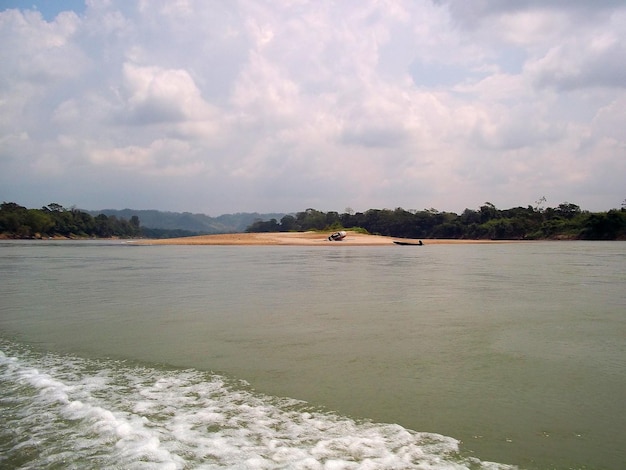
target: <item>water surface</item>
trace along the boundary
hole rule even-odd
[[[86,441],[96,439],[100,466],[127,465],[142,459],[177,468],[297,468],[322,468],[337,465],[341,468],[418,468],[426,462],[435,468],[487,467],[489,461],[529,468],[625,468],[626,455],[621,442],[626,428],[626,293],[626,244],[621,242],[547,242],[495,245],[437,245],[418,247],[135,246],[122,243],[80,242],[8,242],[0,244],[0,319],[3,420],[17,419],[14,409],[27,410],[35,407],[54,421],[29,423],[23,432],[41,432],[46,442],[62,428]],[[34,442],[27,444],[5,432],[0,453],[35,469],[43,460],[69,452],[66,440],[47,458]],[[93,426],[105,429],[107,422],[114,431],[93,437]],[[52,389],[54,399],[38,400]],[[132,455],[132,442],[142,451]],[[97,413],[110,413],[109,422]]]

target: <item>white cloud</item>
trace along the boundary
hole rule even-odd
[[[123,66],[124,91],[126,103],[124,111],[130,122],[138,125],[164,122],[177,123],[187,120],[204,120],[210,118],[211,113],[210,108],[204,101],[199,90],[190,75],[184,70],[164,69],[156,66],[146,67],[140,67],[126,62]]]
[[[118,206],[215,213],[242,211],[296,211],[311,207],[328,210],[406,207],[461,211],[490,201],[500,207],[530,204],[544,194],[554,206],[566,200],[591,210],[609,209],[624,199],[626,140],[624,136],[626,8],[621,2],[576,2],[527,0],[520,2],[447,0],[332,2],[241,0],[227,3],[186,0],[161,3],[90,0],[82,13],[65,12],[46,22],[38,12],[8,10],[0,12],[0,105],[0,199],[37,207],[67,196],[63,204],[97,208]]]
[[[53,23],[45,22],[38,12],[29,12],[22,14],[15,10],[9,10],[2,13],[0,17],[0,39],[3,45],[3,68],[5,69],[4,78],[12,82],[26,81],[43,86],[56,81],[72,77],[76,70],[83,67],[85,60],[79,48],[72,41],[79,26],[79,19],[74,13],[68,12],[58,15]]]
[[[89,156],[91,162],[98,166],[105,166],[111,168],[117,167],[124,170],[139,171],[145,170],[146,173],[152,176],[190,176],[195,175],[204,170],[205,164],[193,157],[193,150],[187,142],[176,140],[157,139],[145,147],[133,146],[106,149],[102,148],[93,149]]]
[[[603,34],[599,33],[593,37],[574,38],[550,49],[546,55],[528,64],[527,72],[538,86],[554,87],[565,91],[577,88],[600,87],[612,87],[626,89],[626,70],[623,66],[626,61],[626,33],[622,39],[613,34]]]

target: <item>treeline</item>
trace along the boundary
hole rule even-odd
[[[406,238],[489,239],[572,239],[595,240],[626,240],[626,200],[621,209],[593,213],[584,211],[577,205],[565,202],[555,207],[518,207],[502,210],[487,202],[476,210],[466,209],[460,214],[434,210],[410,211],[400,208],[392,209],[371,209],[364,212],[356,212],[346,209],[346,213],[326,212],[310,209],[277,219],[263,220],[259,218],[246,228],[245,232],[267,232],[352,229],[359,228],[373,234]],[[78,238],[138,238],[165,238],[198,235],[198,232],[177,228],[162,229],[141,227],[138,215],[131,215],[128,219],[113,215],[99,214],[95,216],[74,208],[68,209],[54,203],[40,209],[29,209],[12,202],[5,202],[0,205],[0,236],[4,238],[44,238],[55,237]]]
[[[373,209],[355,213],[349,210],[342,214],[335,212],[323,212],[313,209],[308,209],[295,215],[286,215],[279,220],[273,219],[267,221],[257,220],[246,229],[247,232],[268,232],[322,230],[331,230],[361,228],[370,233],[393,237],[414,238],[471,239],[511,239],[520,240],[547,239],[626,240],[626,209],[613,209],[606,212],[594,213],[584,211],[577,205],[566,202],[553,208],[531,207],[519,207],[503,210],[498,209],[492,204],[487,202],[477,210],[467,209],[460,215],[450,212],[441,212],[434,209],[419,211],[410,211],[399,208],[393,210],[387,209]]]
[[[58,204],[53,203],[40,209],[29,209],[12,202],[0,204],[0,234],[6,238],[16,238],[20,239],[57,237],[76,238],[84,238],[88,237],[107,238],[115,237],[130,238],[143,236],[138,216],[133,216],[128,220],[102,214],[94,217],[86,212],[75,209],[67,209]]]
[[[190,234],[194,235],[216,233],[238,233],[242,232],[257,219],[266,220],[273,218],[280,219],[286,213],[246,213],[224,214],[213,218],[204,214],[185,212],[167,212],[155,210],[147,210],[125,209],[120,210],[112,209],[104,209],[97,211],[86,211],[93,216],[102,214],[128,219],[135,215],[140,218],[142,228],[151,239],[155,237],[147,234],[147,229],[156,229],[150,233],[171,235],[182,236],[181,234]]]

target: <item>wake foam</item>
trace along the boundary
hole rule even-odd
[[[415,432],[394,424],[361,422],[314,409],[300,401],[258,395],[241,383],[234,383],[219,375],[192,370],[164,370],[109,360],[100,361],[38,353],[6,343],[0,343],[0,371],[2,408],[0,414],[7,427],[0,434],[0,466],[30,468],[53,466],[89,468],[148,468],[152,469],[219,468],[269,469],[284,468],[307,469],[510,469],[514,467],[461,457],[458,452],[458,440],[437,434]]]

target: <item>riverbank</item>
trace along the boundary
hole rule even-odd
[[[308,232],[244,233],[207,235],[177,238],[152,240],[137,240],[132,243],[146,245],[265,245],[320,246],[334,245],[339,246],[373,246],[393,244],[393,240],[417,243],[419,240],[365,234],[347,230],[347,236],[341,241],[328,241],[329,232],[318,232],[310,231]],[[422,239],[423,245],[450,244],[474,244],[497,243],[511,243],[512,241],[449,239]]]

